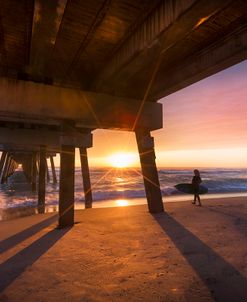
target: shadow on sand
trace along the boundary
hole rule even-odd
[[[233,223],[238,230],[239,231],[245,236],[247,236],[247,224],[246,213],[244,212],[239,211],[236,213],[229,213],[223,209],[218,209],[215,207],[204,206],[204,209],[206,209],[211,212],[215,212],[216,213],[230,218],[231,220],[232,218]]]
[[[0,244],[0,254],[7,251],[7,250],[11,248],[30,237],[44,228],[48,226],[57,220],[58,215],[54,215],[54,216],[48,218],[14,235],[1,241]]]
[[[40,257],[46,252],[62,237],[71,229],[71,227],[63,229],[53,229],[27,247],[22,250],[6,261],[0,265],[0,293],[15,280],[19,276],[23,273],[28,266],[30,266]]]
[[[217,253],[188,230],[171,216],[165,212],[160,214],[154,214],[153,217],[173,242],[187,261],[192,267],[211,292],[212,297],[215,301],[224,302],[246,302],[247,279],[229,263]]]

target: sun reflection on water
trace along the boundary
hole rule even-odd
[[[121,177],[116,177],[116,181],[119,182],[123,182],[123,178]]]
[[[128,204],[128,200],[122,199],[118,199],[117,201],[116,199],[116,204],[119,206],[128,206],[129,202]]]

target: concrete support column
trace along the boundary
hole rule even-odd
[[[158,175],[157,169],[155,161],[154,142],[151,136],[149,131],[143,131],[137,130],[135,133],[137,142],[140,159],[141,166],[144,182],[148,205],[149,211],[151,213],[158,213],[164,211],[163,204]]]
[[[80,153],[81,167],[83,182],[84,191],[85,201],[85,208],[92,208],[92,193],[90,180],[90,176],[88,163],[87,150],[86,148],[80,148]]]
[[[75,146],[61,145],[60,164],[60,178],[59,201],[59,227],[61,228],[71,226],[74,224],[74,176],[75,154]]]
[[[13,175],[16,169],[16,163],[14,159],[13,161],[13,168],[12,173]]]
[[[27,176],[25,172],[25,162],[22,158],[21,165],[22,169],[25,176],[27,179]]]
[[[53,157],[54,156],[50,156],[51,169],[52,171],[53,183],[56,184],[57,182],[57,180],[55,168]]]
[[[33,182],[32,181],[32,158],[29,154],[23,161],[22,163],[22,167],[25,175],[29,183]]]
[[[12,175],[14,172],[14,161],[11,157],[11,159],[8,172],[8,177]]]
[[[6,177],[5,178],[7,182],[8,177],[11,175],[13,163],[13,160],[11,156],[9,156],[9,160],[7,169],[6,173]]]
[[[47,161],[47,157],[46,159],[46,172],[47,182],[50,182],[50,177],[48,165]]]
[[[0,165],[0,175],[1,175],[3,170],[6,157],[7,153],[6,151],[3,151],[1,156]]]
[[[32,191],[36,191],[37,187],[36,185],[37,179],[37,165],[36,163],[37,159],[37,155],[35,151],[32,155],[32,166],[31,181],[31,185]]]
[[[1,184],[5,183],[7,179],[7,175],[10,162],[11,159],[8,153],[7,152],[5,161],[2,175],[1,180]]]
[[[36,163],[37,174],[39,175],[39,171],[40,161],[39,151],[36,155],[36,160],[37,158]]]
[[[44,213],[45,211],[45,199],[46,181],[46,148],[45,146],[41,146],[40,148],[39,161],[39,175],[38,194],[38,212],[40,213]]]

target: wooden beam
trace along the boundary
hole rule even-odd
[[[225,7],[232,1],[228,0],[211,0],[183,1],[179,2],[175,0],[162,0],[156,8],[146,19],[121,46],[110,59],[94,80],[92,87],[98,91],[102,91],[106,92],[112,91],[116,93],[120,91],[125,95],[135,95],[134,91],[128,91],[128,83],[132,77],[133,87],[138,81],[135,77],[149,76],[147,71],[145,75],[138,74],[138,70],[144,66],[148,66],[150,71],[153,65],[157,60],[160,52],[170,48],[182,39],[195,28],[200,20],[204,20],[208,16],[212,16]],[[143,82],[143,91],[145,91],[145,83]]]
[[[23,146],[25,151],[25,149],[29,150],[33,150],[37,149],[41,145],[45,145],[49,151],[54,152],[60,152],[60,147],[64,136],[62,136],[61,132],[57,131],[37,129],[23,129],[15,128],[13,129],[0,127],[0,145],[12,145],[15,150],[15,146]],[[67,141],[72,145],[76,147],[92,147],[92,133],[81,133],[78,129],[73,129],[68,137],[66,137]]]
[[[34,152],[39,153],[40,149],[40,146],[39,148],[36,146],[30,147],[32,146],[18,145],[0,144],[0,151],[5,151],[16,158],[22,158],[22,156],[25,156],[30,155]],[[53,150],[50,146],[46,146],[46,152],[47,156],[57,156],[55,155],[61,151],[57,152],[51,151]],[[17,159],[16,161],[18,161]]]
[[[0,116],[7,118],[12,117],[29,119],[47,120],[47,124],[51,120],[61,121],[68,120],[72,120],[76,123],[80,123],[81,127],[92,129],[100,128],[109,129],[116,129],[133,131],[133,127],[141,105],[141,100],[129,99],[98,93],[88,92],[46,85],[37,83],[13,80],[5,78],[0,78],[0,99],[1,105],[0,112]],[[137,124],[137,128],[145,128],[153,130],[162,128],[162,104],[146,102],[143,108]]]
[[[34,1],[35,5],[33,20],[33,26],[30,57],[29,72],[32,74],[33,78],[39,80],[49,76],[48,70],[52,62],[51,63],[50,57],[53,52],[57,35],[63,15],[66,4],[67,1],[54,0],[50,1],[44,0],[40,0],[38,1]]]
[[[238,63],[247,59],[247,38],[246,15],[247,5],[246,1],[236,0],[218,0],[178,1],[174,0],[168,1],[163,0],[140,27],[119,49],[98,75],[92,85],[92,89],[106,93],[118,94],[126,97],[143,98],[149,84],[153,80],[147,99],[149,101],[156,101],[165,96]],[[180,15],[173,12],[178,8]]]
[[[205,78],[223,70],[246,59],[247,59],[247,26],[243,26],[241,29],[220,39],[215,43],[202,50],[195,53],[180,62],[178,60],[177,64],[170,69],[161,69],[158,74],[155,82],[150,93],[150,99],[155,100],[159,99],[177,91],[194,83]]]

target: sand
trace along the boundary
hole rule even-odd
[[[149,214],[145,205],[114,208],[80,210],[76,211],[76,223],[74,227],[61,230],[56,229],[57,217],[53,214],[40,214],[8,221],[0,222],[0,301],[36,301],[66,301],[70,302],[79,301],[166,301],[193,302],[208,301],[241,302],[247,300],[247,198],[234,198],[203,201],[203,207],[197,207],[188,202],[166,203],[166,213],[153,215]]]

